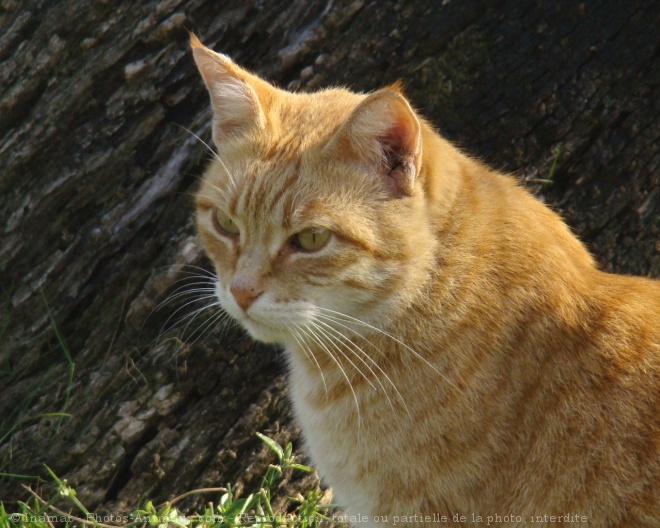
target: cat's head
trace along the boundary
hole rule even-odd
[[[242,69],[225,56],[207,49],[193,36],[192,43],[195,60],[210,94],[213,112],[213,141],[218,152],[205,174],[196,198],[198,231],[218,274],[216,293],[223,308],[255,338],[267,342],[294,343],[315,325],[347,333],[349,327],[368,333],[368,328],[351,325],[352,318],[381,328],[417,296],[427,274],[435,242],[429,226],[423,186],[422,147],[422,124],[396,86],[365,95],[337,88],[312,94],[296,94],[281,90]]]

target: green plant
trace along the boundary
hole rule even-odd
[[[76,496],[75,490],[64,480],[59,479],[50,469],[45,467],[57,487],[50,499],[45,499],[29,487],[23,486],[31,495],[31,500],[18,503],[18,511],[10,513],[6,511],[5,507],[0,501],[0,528],[53,528],[56,524],[71,528],[84,526],[102,528],[137,527],[172,528],[176,527],[205,528],[317,528],[322,524],[335,524],[324,512],[328,507],[320,504],[322,493],[317,489],[310,491],[303,497],[288,497],[283,511],[275,511],[272,502],[273,486],[285,472],[294,470],[312,472],[310,467],[296,463],[290,443],[284,448],[267,436],[257,433],[258,437],[277,455],[277,463],[269,465],[262,478],[260,488],[242,498],[235,496],[230,485],[225,488],[208,488],[189,491],[161,505],[154,505],[151,500],[128,515],[100,516],[88,511]],[[209,502],[202,513],[186,515],[173,506],[186,497],[197,494],[222,492],[218,503]],[[70,507],[67,511],[55,505],[63,500]]]
[[[23,428],[27,424],[44,419],[57,419],[58,432],[64,420],[71,418],[70,414],[65,412],[69,404],[75,370],[73,359],[65,339],[56,323],[47,300],[42,290],[41,294],[55,338],[66,359],[68,372],[63,404],[59,412],[46,412],[31,416],[26,416],[29,408],[38,389],[37,387],[23,399],[22,407],[17,413],[17,417],[10,420],[3,419],[0,423],[0,446],[8,440],[8,447],[0,461],[0,477],[38,479],[38,477],[12,474],[4,471],[12,457],[12,435]],[[9,297],[7,297],[5,314],[0,317],[0,346],[4,347],[4,341],[10,321],[9,310]],[[7,351],[3,350],[3,359],[4,371],[0,372],[0,376],[11,377],[17,375],[12,369]]]

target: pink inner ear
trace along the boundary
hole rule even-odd
[[[385,135],[378,138],[378,142],[381,146],[385,163],[384,171],[385,181],[390,191],[398,197],[405,195],[410,196],[413,192],[414,180],[416,176],[417,138],[418,131],[416,122],[412,121],[409,115],[396,114],[394,124],[388,129]]]
[[[383,137],[381,141],[385,148],[389,148],[393,150],[409,151],[413,156],[416,145],[416,134],[417,130],[414,123],[409,120],[406,116],[396,115],[396,120]]]

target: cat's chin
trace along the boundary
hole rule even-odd
[[[247,317],[243,317],[239,322],[243,328],[250,336],[254,340],[269,344],[285,344],[289,339],[289,335],[282,329],[263,324]]]

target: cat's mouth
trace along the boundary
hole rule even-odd
[[[299,306],[293,307],[289,305],[275,302],[267,295],[257,299],[246,309],[240,306],[228,288],[223,287],[220,281],[216,282],[216,296],[224,310],[239,323],[244,330],[255,340],[271,344],[287,345],[295,341],[294,333],[297,326],[303,323],[309,316],[308,309],[303,309]]]
[[[276,344],[284,344],[290,340],[290,334],[287,329],[287,325],[271,319],[260,314],[258,307],[253,306],[246,310],[236,307],[230,305],[228,310],[225,303],[225,309],[243,328],[254,339],[265,343]]]

